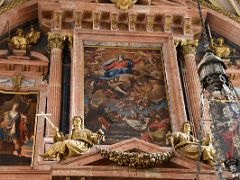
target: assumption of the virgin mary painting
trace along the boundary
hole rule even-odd
[[[38,94],[20,94],[0,93],[0,165],[31,165],[33,150],[35,119],[36,110],[38,101]]]
[[[84,101],[85,123],[86,127],[94,131],[100,128],[104,130],[108,144],[112,144],[125,139],[129,139],[135,137],[153,143],[160,145],[165,145],[165,134],[171,130],[166,87],[164,73],[163,62],[160,48],[142,48],[94,46],[85,47],[84,58],[85,65],[84,70]]]

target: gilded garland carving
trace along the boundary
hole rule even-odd
[[[4,6],[0,7],[0,14],[1,14],[13,8],[26,2],[31,1],[29,0],[14,0],[8,4]]]
[[[173,156],[173,152],[157,153],[145,153],[131,152],[127,152],[113,151],[106,149],[101,149],[100,147],[100,152],[103,157],[105,157],[121,166],[126,166],[138,168],[148,168],[153,167],[166,161],[169,161],[172,156]]]

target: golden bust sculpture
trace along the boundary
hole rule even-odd
[[[210,48],[216,56],[220,57],[221,58],[227,58],[230,54],[230,48],[224,45],[224,39],[222,38],[217,38],[216,42],[215,43],[213,38],[211,38],[210,41]]]
[[[56,127],[56,133],[54,137],[54,141],[55,143],[42,155],[41,156],[45,158],[57,158],[58,162],[60,160],[79,155],[86,153],[89,149],[100,142],[100,140],[104,140],[104,132],[100,129],[95,133],[87,129],[83,129],[83,119],[79,116],[75,116],[73,119],[73,129],[71,133],[71,134],[64,136],[62,132],[58,131]]]
[[[27,44],[27,39],[25,38],[23,34],[23,30],[20,28],[18,28],[16,34],[17,32],[17,35],[12,37],[9,42],[9,44],[10,44],[12,45],[14,49],[26,49],[28,42]]]
[[[201,151],[199,154],[199,146],[198,142],[191,134],[191,126],[189,122],[184,122],[182,130],[182,132],[178,132],[172,133],[169,132],[166,136],[169,143],[174,149],[176,151],[182,155],[188,157],[192,159],[197,160],[199,155],[201,156],[201,160],[206,163],[210,166],[213,167],[214,163],[213,154],[214,156],[214,150],[211,144],[211,137],[209,133],[206,138],[201,142],[203,142],[201,145]]]

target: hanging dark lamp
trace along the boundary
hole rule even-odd
[[[215,167],[219,179],[225,179],[222,172],[224,168],[223,165],[224,163],[226,169],[232,173],[232,178],[236,180],[239,179],[239,159],[240,151],[238,153],[238,148],[240,149],[240,109],[239,98],[237,93],[227,75],[226,72],[227,67],[226,66],[221,58],[213,54],[211,50],[209,50],[208,45],[208,37],[206,32],[206,28],[203,21],[200,3],[200,0],[198,0],[198,5],[199,13],[203,29],[203,36],[205,48],[207,49],[205,55],[201,60],[198,66],[198,70],[202,91],[201,89],[202,94],[201,97],[204,98],[204,92],[208,93],[207,97],[209,105],[209,112],[211,119],[211,132],[213,135],[213,145],[216,150],[215,157],[216,162]],[[201,113],[200,127],[203,127],[203,111]],[[201,100],[203,109],[204,107],[203,100]],[[201,132],[198,138],[201,139]],[[200,128],[200,133],[202,130]]]

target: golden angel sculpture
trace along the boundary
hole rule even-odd
[[[71,134],[64,136],[62,132],[58,131],[57,127],[56,129],[56,133],[54,137],[54,141],[55,143],[42,155],[41,156],[45,158],[57,158],[57,161],[86,153],[87,151],[102,140],[104,141],[104,132],[100,129],[95,133],[87,129],[83,129],[83,119],[79,116],[75,116],[73,119],[73,129],[71,133]]]
[[[201,156],[201,160],[206,163],[210,166],[213,167],[214,163],[214,157],[213,159],[214,153],[214,149],[211,142],[211,134],[208,133],[206,138],[202,140],[201,149],[200,147],[201,151],[199,154],[199,146],[198,142],[191,134],[191,126],[189,122],[184,122],[182,130],[182,132],[168,133],[166,136],[169,143],[174,149],[175,150],[182,155],[188,157],[192,159],[197,160],[199,155]]]

